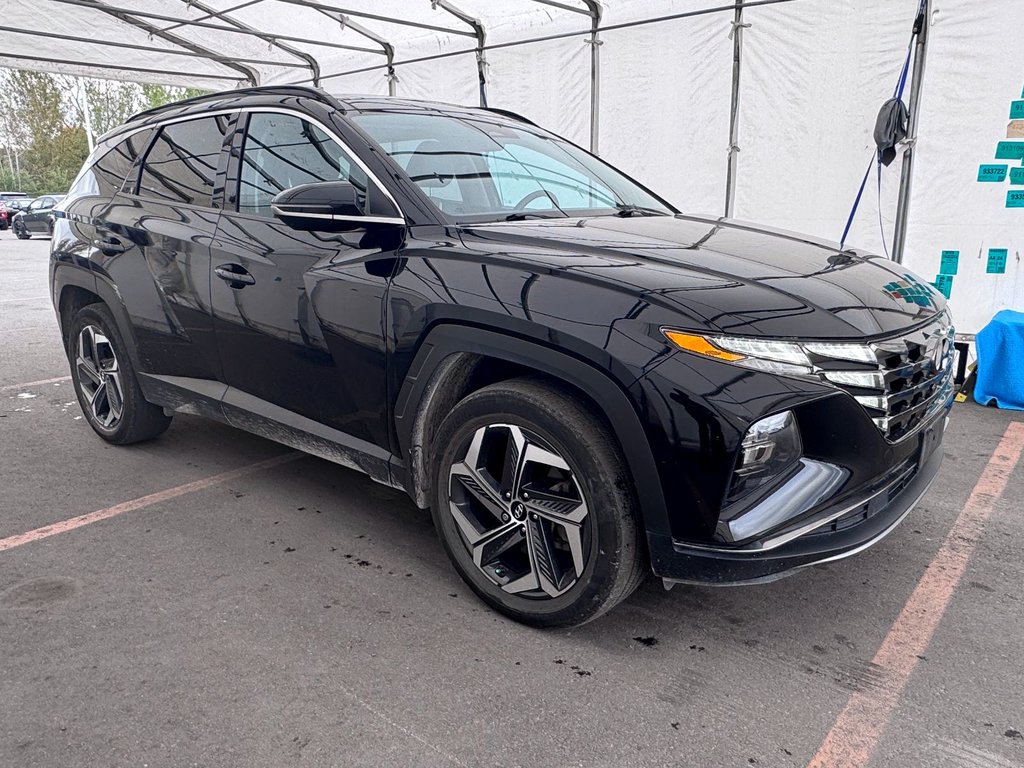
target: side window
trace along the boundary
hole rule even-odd
[[[130,136],[115,146],[98,160],[93,168],[99,193],[105,196],[110,196],[122,190],[134,193],[138,174],[137,160],[148,144],[153,134],[153,129],[145,129]]]
[[[167,125],[163,127],[146,156],[139,187],[139,195],[170,202],[209,206],[226,129],[227,117],[201,118]]]
[[[346,181],[361,191],[361,199],[365,200],[368,187],[368,176],[337,143],[318,127],[296,115],[272,113],[253,113],[250,117],[242,155],[239,179],[238,211],[244,213],[272,218],[270,200],[280,192],[299,185],[324,181]]]
[[[121,190],[134,194],[138,178],[138,158],[147,146],[154,132],[151,127],[137,132],[110,148],[98,147],[96,160],[90,157],[67,194],[72,199],[84,196],[101,195],[109,198]]]

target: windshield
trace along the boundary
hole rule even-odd
[[[613,168],[566,141],[531,126],[486,113],[392,112],[358,113],[352,117],[401,167],[442,213],[455,221],[517,220],[522,218],[609,215],[670,215],[675,212],[668,205]]]

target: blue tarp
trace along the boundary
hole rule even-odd
[[[987,405],[994,401],[999,408],[1024,411],[1024,313],[1007,310],[1003,310],[996,314],[990,323],[977,334],[976,345],[978,364],[974,397],[979,404]]]

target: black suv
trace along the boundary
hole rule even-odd
[[[951,386],[952,327],[941,295],[913,274],[884,259],[799,235],[738,222],[685,215],[597,157],[507,112],[380,97],[336,99],[314,89],[282,86],[209,95],[142,113],[102,140],[59,209],[52,247],[52,292],[81,406],[94,430],[111,443],[126,444],[160,435],[176,411],[202,414],[364,472],[430,509],[441,540],[462,578],[492,607],[523,622],[550,627],[592,620],[629,595],[651,570],[667,583],[754,583],[863,550],[892,531],[922,495],[936,475]]]

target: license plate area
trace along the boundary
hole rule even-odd
[[[920,441],[918,467],[925,465],[941,442],[944,431],[946,421],[945,417],[940,417],[932,422],[929,426],[925,428],[920,436]]]

